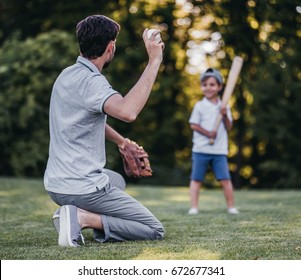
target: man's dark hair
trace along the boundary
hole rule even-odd
[[[92,15],[84,19],[77,24],[76,29],[77,38],[80,50],[83,57],[90,59],[94,59],[101,56],[104,53],[107,46],[110,41],[115,40],[120,30],[120,25],[113,20],[105,16],[101,15]]]

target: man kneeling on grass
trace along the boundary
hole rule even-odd
[[[50,141],[49,156],[44,177],[44,185],[53,201],[62,207],[56,211],[53,217],[53,223],[59,234],[58,242],[60,246],[79,246],[82,228],[94,228],[94,236],[96,241],[154,240],[162,239],[164,234],[163,226],[144,206],[123,191],[125,187],[124,179],[117,173],[103,168],[106,162],[105,149],[105,138],[113,142],[121,148],[125,145],[126,139],[105,123],[108,115],[126,122],[134,121],[143,108],[149,96],[157,75],[163,56],[164,43],[155,41],[156,34],[147,39],[147,28],[142,35],[148,55],[148,63],[142,75],[135,85],[124,97],[113,89],[101,72],[105,68],[109,65],[114,56],[116,40],[120,27],[116,22],[102,15],[96,15],[88,17],[77,24],[76,32],[80,50],[80,54],[75,64],[63,70],[55,82],[52,91],[50,106]]]

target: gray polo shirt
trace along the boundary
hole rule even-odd
[[[50,105],[50,115],[49,119],[50,129],[50,139],[49,156],[44,177],[44,184],[47,191],[63,194],[84,194],[94,192],[96,187],[101,188],[105,186],[108,182],[108,177],[102,171],[106,163],[105,144],[105,133],[106,115],[103,111],[103,107],[106,100],[111,96],[117,93],[111,86],[106,79],[99,71],[93,63],[82,57],[78,57],[77,62],[73,65],[63,70],[55,82],[52,91]]]

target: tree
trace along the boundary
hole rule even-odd
[[[220,51],[224,52],[225,56],[218,60],[222,69],[229,68],[231,59],[235,55],[241,55],[245,60],[240,82],[233,98],[235,123],[235,128],[231,135],[230,158],[236,186],[271,187],[285,188],[300,187],[301,183],[301,177],[298,167],[300,163],[300,137],[298,128],[300,121],[300,99],[298,93],[300,89],[300,53],[296,50],[300,49],[301,24],[300,7],[293,1],[272,0],[274,1],[216,1],[200,6],[198,1],[191,1],[195,6],[199,6],[204,15],[211,16],[209,31],[221,33]],[[218,59],[218,53],[213,55]]]
[[[235,187],[301,187],[301,177],[298,167],[301,162],[300,154],[301,150],[299,127],[301,116],[300,109],[300,65],[301,9],[294,0],[246,1],[200,1],[194,0],[164,1],[103,1],[89,0],[85,1],[15,0],[3,0],[0,4],[0,82],[1,92],[0,99],[1,109],[0,120],[1,134],[0,139],[2,162],[0,168],[1,173],[30,175],[41,174],[48,150],[46,137],[42,138],[48,132],[47,114],[52,83],[60,70],[75,60],[77,53],[73,35],[75,22],[90,14],[101,12],[120,22],[122,28],[118,38],[116,55],[111,67],[105,73],[114,88],[124,94],[132,87],[139,77],[145,65],[147,57],[141,37],[144,27],[160,28],[165,43],[164,60],[150,98],[135,124],[125,124],[110,118],[109,122],[124,135],[135,140],[149,151],[154,170],[153,179],[139,182],[162,184],[186,184],[189,179],[191,146],[191,132],[187,122],[193,105],[200,99],[199,74],[209,66],[219,68],[226,79],[234,55],[241,55],[244,59],[244,66],[231,103],[235,123],[230,135],[230,166]],[[122,172],[121,158],[115,146],[109,144],[107,152],[108,166]],[[64,44],[52,31],[56,28],[68,32],[69,36],[58,30],[58,36],[68,36]],[[36,147],[29,145],[31,138],[34,142],[45,141]],[[18,163],[18,155],[25,150],[22,163]],[[44,52],[48,43],[52,48]],[[19,33],[19,37],[15,38],[9,36]],[[54,66],[51,59],[57,62]]]
[[[67,33],[56,30],[45,34],[42,33],[35,38],[29,38],[23,42],[16,36],[6,41],[0,51],[0,88],[1,92],[0,99],[0,156],[1,158],[0,173],[8,175],[37,176],[41,176],[44,172],[48,154],[49,135],[48,132],[48,111],[51,88],[54,81],[59,72],[73,61],[77,53],[74,37]]]
[[[299,50],[301,46],[300,42],[301,32],[301,8],[297,6],[295,1],[270,1],[267,5],[260,1],[259,7],[255,7],[258,14],[258,47],[262,54],[258,63],[260,65],[255,72],[255,78],[258,82],[253,84],[251,88],[254,95],[254,106],[252,111],[256,116],[253,127],[256,140],[256,147],[254,144],[254,149],[258,155],[257,162],[256,175],[258,179],[258,184],[263,187],[286,188],[301,187],[301,175],[299,171],[299,166],[301,163],[301,143],[300,124],[301,116],[300,112],[301,98],[299,93],[301,89],[301,77],[300,73],[301,59]],[[265,6],[265,9],[259,13],[261,6]]]
[[[187,38],[177,35],[173,24],[177,17],[174,12],[178,7],[168,1],[157,3],[146,1],[97,1],[97,8],[103,8],[103,13],[115,19],[121,24],[122,28],[118,37],[116,57],[111,68],[105,73],[114,88],[124,94],[132,87],[139,77],[145,65],[147,57],[141,37],[144,27],[155,27],[161,29],[163,38],[169,41],[166,45],[164,61],[151,97],[146,107],[135,124],[128,125],[113,119],[108,120],[119,131],[126,136],[135,140],[149,151],[155,172],[154,180],[160,179],[162,183],[179,183],[182,156],[188,157],[187,146],[190,140],[186,137],[187,133],[187,122],[189,111],[187,104],[188,100],[183,92],[182,81],[184,81],[185,53],[182,49],[186,46]],[[85,7],[90,11],[93,5],[89,2],[81,7],[79,2],[75,8],[75,2],[69,1],[50,3],[46,1],[31,0],[25,3],[16,0],[12,2],[4,1],[5,6],[12,8],[6,16],[2,17],[2,23],[6,26],[4,34],[8,35],[8,30],[19,30],[20,38],[26,38],[30,35],[34,36],[44,30],[49,30],[61,23],[62,28],[68,29],[72,24],[72,34],[74,30],[74,18],[82,19],[87,13],[80,8]],[[11,68],[4,72],[2,78],[8,80],[3,85],[3,89],[8,95],[12,94],[12,85],[18,89],[20,102],[15,105],[17,111],[28,111],[23,103],[27,94],[26,87],[33,91],[42,87],[39,83],[32,84],[31,79],[40,80],[35,78],[40,65],[35,65],[41,63],[45,72],[38,75],[47,74],[50,70],[42,57],[39,35],[36,40],[32,39],[32,45],[28,46],[28,41],[15,41],[14,49],[17,44],[27,49],[22,60],[27,60],[29,65],[34,64],[37,68],[32,68],[33,74],[31,78],[27,77],[21,80],[21,70],[14,69],[17,82],[7,79]],[[122,169],[120,157],[116,148],[109,146],[108,151],[108,166],[121,171]],[[5,129],[9,128],[11,135],[24,133],[30,139],[35,136],[28,130],[30,118],[28,116],[24,121],[25,131],[19,131],[19,120],[13,121],[14,125],[9,126],[6,124]],[[25,164],[20,164],[18,168],[9,160],[5,169],[10,168],[11,174],[21,174],[30,175],[35,174],[39,171],[24,171]],[[10,22],[3,19],[9,19],[8,15],[19,15],[20,10],[27,11],[31,14],[36,14],[33,21],[19,21],[19,17],[12,17],[14,21]],[[25,158],[29,161],[37,162],[37,158],[41,157],[45,160],[46,151],[46,144],[42,147],[35,147],[36,151],[44,150],[35,154],[28,154]],[[47,98],[41,106],[48,109],[49,96],[51,89],[51,84],[55,79],[54,73],[51,82],[43,84],[43,88],[47,94]],[[8,58],[12,63],[20,64],[20,53],[2,59],[3,64],[8,64]],[[59,45],[54,47],[53,52],[47,52],[48,58],[52,56],[63,57],[66,53],[61,51]],[[65,16],[66,7],[77,11],[71,19]],[[8,51],[10,39],[5,39],[9,42],[3,44],[2,54]],[[45,115],[43,119],[44,124],[35,124],[45,130],[47,126]],[[174,182],[170,178],[166,179],[166,172],[173,173]],[[41,55],[37,60],[34,53],[38,50]],[[9,106],[6,110],[11,119],[11,110]],[[44,9],[46,3],[48,7],[46,16]],[[7,151],[7,155],[11,154],[12,146]],[[46,35],[49,40],[53,33]],[[64,66],[61,64],[55,64],[59,68]],[[36,98],[42,93],[37,91]],[[68,52],[68,60],[71,64],[70,56]],[[24,75],[29,75],[29,68]],[[4,146],[8,139],[2,141]],[[30,162],[29,166],[37,165]],[[35,7],[34,11],[28,7]],[[185,34],[185,28],[181,33]],[[30,61],[32,57],[36,61]],[[30,117],[36,117],[33,113]],[[158,110],[159,106],[163,110]]]

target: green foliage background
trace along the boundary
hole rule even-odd
[[[151,179],[131,181],[142,183],[165,185],[186,185],[189,181],[191,146],[191,132],[188,125],[188,119],[193,106],[201,97],[198,79],[200,68],[218,67],[226,78],[233,58],[237,54],[244,58],[243,70],[231,102],[235,125],[230,134],[230,147],[229,161],[235,187],[270,188],[300,188],[301,144],[300,140],[301,74],[300,67],[301,5],[291,0],[228,1],[224,0],[214,1],[155,1],[137,0],[93,1],[7,0],[1,0],[0,8],[0,176],[42,176],[47,159],[49,138],[48,131],[48,108],[52,84],[62,69],[74,62],[78,53],[74,29],[76,23],[87,15],[101,13],[111,17],[120,23],[122,28],[118,38],[116,56],[111,67],[104,72],[114,88],[124,94],[136,83],[148,59],[140,36],[145,27],[160,28],[165,45],[164,60],[150,99],[136,122],[131,125],[109,118],[109,123],[125,136],[131,138],[144,146],[150,155],[155,175]],[[192,65],[190,54],[193,46],[200,46],[205,42],[216,43],[216,50],[206,52],[203,62],[197,67]],[[108,166],[122,173],[121,159],[115,146],[108,143]],[[216,184],[209,174],[207,186]],[[216,39],[216,33],[221,35]]]

